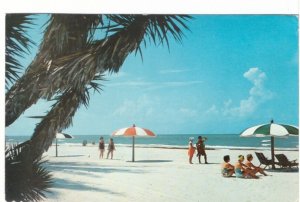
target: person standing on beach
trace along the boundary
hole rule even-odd
[[[193,164],[192,161],[193,156],[195,151],[195,147],[193,145],[193,138],[190,138],[189,141],[188,153],[189,159],[189,163],[192,164]]]
[[[208,139],[205,137],[199,136],[198,139],[198,141],[196,145],[197,149],[197,154],[199,161],[200,164],[201,162],[201,155],[203,155],[205,160],[205,164],[207,164],[207,156],[205,150],[205,146],[204,142]]]
[[[112,138],[111,137],[108,145],[108,149],[107,158],[108,160],[109,154],[111,154],[111,159],[113,159],[113,152],[115,149],[114,143]]]
[[[103,137],[100,137],[99,144],[100,155],[99,158],[103,158],[105,147],[105,145]]]

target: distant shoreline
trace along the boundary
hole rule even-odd
[[[226,146],[208,146],[207,145],[206,150],[270,150],[270,147],[244,147]],[[166,149],[170,149],[187,150],[187,146],[173,145],[157,145],[151,144],[147,145],[143,144],[137,144],[136,143],[135,148],[149,148]],[[80,147],[98,147],[98,145],[96,144],[94,145],[90,143],[85,146],[84,146],[81,144],[71,144],[65,143],[57,146],[61,146]],[[299,148],[275,148],[276,151],[299,151]],[[132,147],[132,145],[128,144],[115,144],[117,148],[118,147]],[[55,144],[51,145],[55,147]]]

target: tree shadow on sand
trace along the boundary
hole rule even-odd
[[[84,155],[57,155],[59,156],[55,156],[55,158],[59,158],[68,157],[77,157],[86,156]]]
[[[174,162],[171,160],[138,160],[133,162],[131,161],[127,161],[125,162],[138,163],[163,163]]]
[[[123,196],[124,194],[106,189],[101,188],[93,186],[89,186],[88,184],[84,184],[83,182],[79,182],[67,180],[66,179],[54,178],[54,182],[52,188],[59,189],[66,189],[72,191],[72,190],[77,191],[75,190],[82,191],[86,191],[84,190],[99,192],[104,192],[110,194]],[[59,191],[51,190],[46,195],[47,200],[48,199],[57,199],[58,196],[59,198]]]
[[[63,171],[68,173],[84,175],[93,177],[95,176],[99,177],[99,174],[104,173],[130,173],[141,174],[145,174],[146,171],[142,169],[129,169],[117,167],[107,166],[97,164],[89,163],[68,162],[48,162],[46,165],[50,172],[51,171]]]

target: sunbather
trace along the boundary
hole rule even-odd
[[[239,155],[238,157],[238,161],[235,165],[235,173],[236,177],[241,178],[253,178],[257,179],[259,177],[255,175],[256,171],[252,170],[244,164],[243,165],[244,157],[243,155]]]
[[[258,167],[253,165],[251,161],[253,160],[253,158],[252,154],[248,154],[247,156],[247,160],[245,164],[249,168],[264,175],[264,176],[268,176],[267,175],[262,168]]]
[[[222,168],[221,170],[223,177],[229,177],[233,175],[235,170],[234,171],[234,166],[229,163],[230,159],[230,156],[229,155],[225,155],[223,159],[224,159],[224,164],[223,162],[221,166]]]

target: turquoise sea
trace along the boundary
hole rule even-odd
[[[261,148],[261,149],[270,147],[270,138],[261,138],[251,137],[245,138],[239,137],[239,134],[208,134],[204,135],[200,134],[207,138],[206,144],[207,148],[241,148],[239,149],[248,148]],[[135,145],[154,147],[185,147],[188,145],[188,141],[190,137],[194,137],[196,143],[198,135],[188,134],[177,134],[159,135],[158,133],[157,137],[151,138],[135,138]],[[83,141],[86,140],[88,144],[86,145],[93,145],[93,143],[97,145],[100,137],[99,135],[73,135],[74,139],[59,139],[58,144],[78,145],[82,145]],[[298,150],[299,144],[299,138],[294,136],[283,138],[275,138],[275,148],[289,149]],[[5,140],[6,144],[11,143],[20,143],[29,139],[30,139],[30,136],[6,136]],[[116,145],[132,145],[132,138],[124,137],[113,137],[114,141]],[[107,143],[111,135],[101,135]]]

